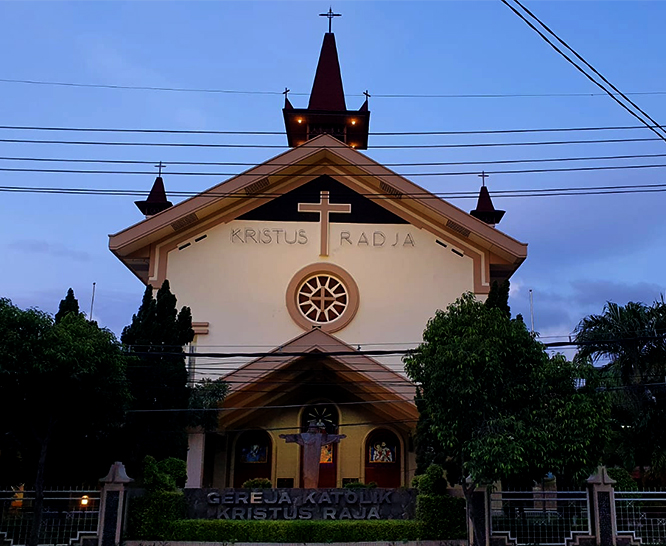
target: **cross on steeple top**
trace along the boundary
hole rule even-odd
[[[328,32],[331,33],[332,31],[332,18],[342,16],[342,14],[332,12],[332,7],[329,7],[329,11],[326,13],[322,13],[318,15],[320,16],[327,17],[329,26]]]
[[[486,174],[485,171],[481,171],[483,172],[479,175],[478,175],[481,179],[482,177],[482,185],[485,186],[485,179],[489,177],[490,176]]]
[[[159,165],[155,165],[156,168],[158,168],[158,176],[161,177],[162,169],[165,166],[161,160],[158,164]]]

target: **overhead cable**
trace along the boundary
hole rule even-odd
[[[202,148],[227,148],[234,149],[239,148],[262,149],[287,149],[288,145],[270,144],[246,144],[224,143],[195,143],[173,142],[168,143],[156,142],[134,142],[100,141],[45,140],[39,139],[0,139],[0,142],[8,143],[31,144],[74,145],[113,146],[128,147],[179,147]],[[625,138],[623,139],[569,140],[553,141],[521,142],[479,143],[433,144],[398,145],[377,145],[367,146],[371,149],[428,149],[473,148],[556,145],[620,143],[660,141],[664,139],[658,138]],[[331,149],[351,149],[348,145],[341,143],[338,145],[325,147]],[[315,146],[310,146],[314,150],[320,149]]]
[[[15,130],[38,131],[65,132],[123,133],[134,134],[186,134],[209,135],[248,135],[259,136],[276,135],[280,136],[287,135],[286,131],[262,131],[258,130],[248,131],[214,130],[151,129],[123,128],[94,128],[43,126],[0,125],[0,130]],[[577,132],[600,131],[645,129],[644,125],[638,126],[613,126],[591,127],[547,128],[521,129],[487,130],[436,131],[369,132],[369,136],[440,136],[502,134],[515,134],[553,132]]]
[[[124,85],[83,83],[46,80],[0,78],[0,83],[27,84],[31,85],[56,86],[118,90],[182,92],[241,95],[259,95],[276,96],[283,95],[284,91],[219,89],[211,88],[192,88],[157,86]],[[389,94],[373,93],[372,98],[388,98],[392,99],[411,98],[437,99],[468,98],[532,98],[565,97],[586,97],[605,96],[604,93],[576,92],[572,93],[521,93],[499,94],[488,93],[468,94],[431,94],[397,93]],[[666,91],[645,91],[626,93],[628,95],[666,95]],[[309,92],[289,92],[295,96],[310,96]],[[356,94],[345,94],[346,97],[364,97],[363,93]]]
[[[558,36],[537,17],[517,0],[512,0],[549,34],[553,37],[587,67],[594,74],[591,74],[554,43],[522,13],[518,10],[507,0],[499,0],[509,8],[557,52],[588,79],[603,91],[632,116],[638,120],[662,140],[666,141],[666,133],[661,126],[616,87],[612,84],[579,54]],[[629,106],[617,98],[620,97],[629,104]],[[603,83],[598,81],[596,77],[601,78]]]

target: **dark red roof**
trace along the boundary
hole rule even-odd
[[[309,103],[308,109],[313,110],[342,111],[346,111],[346,106],[335,38],[334,33],[325,33]]]

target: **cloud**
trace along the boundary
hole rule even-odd
[[[43,254],[55,257],[68,259],[77,261],[86,262],[91,260],[91,253],[70,248],[62,244],[49,242],[44,240],[32,239],[17,240],[7,245],[10,249],[28,254]]]
[[[663,286],[645,282],[630,284],[618,282],[606,281],[578,280],[571,283],[573,290],[573,299],[582,305],[591,305],[598,306],[608,301],[612,301],[621,305],[625,305],[629,301],[646,303],[650,305],[665,291]]]
[[[568,336],[582,319],[588,315],[601,313],[606,302],[611,301],[623,305],[630,301],[641,302],[651,305],[665,291],[664,287],[647,282],[629,283],[583,279],[579,279],[563,283],[549,289],[537,286],[534,290],[534,312],[535,330],[539,332],[544,342],[546,337],[556,337]],[[513,315],[522,314],[527,325],[530,326],[530,313],[529,292],[524,287],[524,281],[516,279],[516,283],[520,289],[511,294],[510,303]]]

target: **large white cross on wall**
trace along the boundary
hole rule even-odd
[[[298,203],[298,212],[316,212],[320,214],[320,256],[328,256],[329,236],[329,213],[351,213],[351,204],[333,204],[329,202],[329,191],[320,191],[320,203]]]

